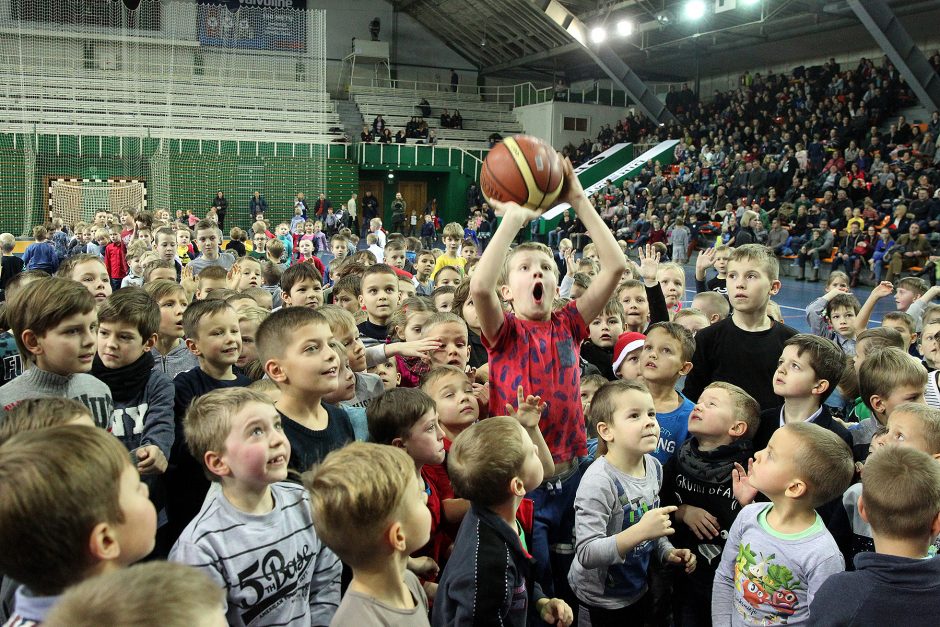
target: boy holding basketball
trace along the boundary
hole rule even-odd
[[[550,399],[548,410],[540,425],[553,457],[555,474],[531,494],[535,502],[535,519],[531,551],[538,563],[539,580],[548,595],[566,595],[568,566],[557,561],[553,578],[549,558],[549,545],[573,544],[573,504],[580,477],[578,459],[587,455],[583,413],[580,401],[580,344],[589,336],[588,323],[599,315],[615,290],[627,263],[616,241],[586,197],[569,160],[563,160],[565,180],[558,202],[569,202],[588,231],[593,235],[602,269],[581,297],[553,313],[552,304],[557,295],[558,271],[551,250],[541,244],[527,243],[508,250],[518,232],[541,213],[512,202],[490,201],[497,213],[504,215],[471,280],[470,293],[478,314],[483,340],[489,354],[490,415],[504,415],[506,405],[515,405],[517,397],[516,381],[528,382],[524,393]],[[501,299],[510,305],[509,313],[502,312]],[[496,293],[492,283],[492,276],[499,276]],[[554,590],[553,579],[559,583],[559,590]]]

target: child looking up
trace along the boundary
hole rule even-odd
[[[285,482],[292,447],[282,431],[279,414],[265,395],[245,388],[213,391],[197,399],[187,412],[184,424],[186,444],[214,483],[197,517],[185,529],[169,555],[171,560],[198,567],[226,591],[226,617],[229,625],[250,625],[263,615],[264,622],[299,625],[328,625],[339,604],[341,565],[336,556],[324,546],[313,531],[309,495],[304,487]],[[265,556],[272,560],[276,554],[286,561],[301,560],[307,567],[283,568],[273,580],[264,571]]]
[[[809,607],[817,590],[828,577],[844,570],[844,562],[836,544],[815,508],[833,499],[848,487],[854,472],[851,450],[836,434],[811,423],[787,424],[774,433],[767,448],[758,452],[748,473],[734,472],[735,493],[739,500],[750,501],[759,490],[771,501],[749,504],[742,509],[730,530],[715,577],[712,602],[712,621],[718,625],[741,624],[764,624],[780,620],[781,613],[793,624],[811,619]]]
[[[562,490],[552,493],[553,506],[548,507],[548,487],[541,487],[534,495],[538,520],[533,551],[541,568],[548,568],[548,537],[571,537],[570,517],[564,516],[570,510],[579,477],[576,460],[587,453],[582,410],[579,400],[580,343],[590,335],[586,324],[599,315],[617,286],[627,263],[615,239],[587,198],[569,161],[565,159],[565,182],[558,201],[570,203],[586,229],[592,233],[602,268],[585,294],[555,313],[551,308],[557,291],[558,276],[551,250],[543,245],[528,243],[509,251],[510,244],[523,227],[538,217],[537,213],[513,203],[491,202],[503,218],[485,251],[471,280],[471,293],[481,325],[482,335],[489,352],[490,416],[500,415],[516,398],[516,381],[527,381],[530,388],[527,392],[550,400],[552,410],[542,428],[555,464],[554,476],[546,479],[563,482]],[[553,574],[560,588],[565,587],[565,572]],[[545,570],[539,579],[551,587],[553,577]],[[504,313],[500,300],[510,303],[511,313]],[[491,281],[497,275],[498,296]]]
[[[846,354],[851,356],[855,354],[856,317],[859,313],[860,306],[856,298],[839,288],[835,288],[828,291],[821,297],[809,304],[806,309],[807,321],[814,334],[832,341]]]
[[[787,424],[801,422],[811,422],[834,433],[848,445],[852,446],[852,437],[844,426],[833,418],[824,402],[835,389],[841,378],[846,365],[845,355],[830,341],[810,334],[797,334],[785,342],[773,380],[773,392],[784,399],[782,406],[764,410],[761,415],[761,422],[754,436],[754,446],[756,451],[765,448],[776,430]]]
[[[786,340],[796,334],[796,330],[769,317],[767,311],[769,299],[780,290],[778,261],[771,251],[764,246],[748,244],[734,249],[729,259],[727,281],[728,296],[734,311],[732,316],[699,331],[696,335],[692,369],[687,377],[683,392],[687,398],[696,399],[707,384],[716,380],[723,381],[737,385],[754,397],[764,409],[779,406],[782,400],[772,391],[773,375]],[[739,364],[747,364],[747,368],[741,368]]]
[[[432,614],[432,625],[494,624],[527,625],[533,612],[548,623],[568,627],[573,619],[571,608],[562,600],[546,597],[533,577],[532,559],[528,547],[532,544],[531,525],[518,522],[518,513],[527,493],[537,488],[542,481],[544,469],[537,450],[526,429],[511,417],[496,416],[474,425],[459,435],[454,443],[449,465],[455,492],[472,502],[454,542],[453,551],[441,577]],[[487,577],[479,577],[479,573],[488,573]]]
[[[674,534],[669,517],[676,507],[659,508],[659,495],[663,479],[662,466],[650,453],[657,447],[659,432],[653,400],[643,383],[624,381],[607,383],[595,394],[591,408],[592,423],[598,434],[598,458],[586,471],[577,492],[575,503],[575,560],[567,577],[581,605],[581,612],[589,614],[592,625],[627,624],[640,621],[650,608],[651,600],[647,586],[648,569],[654,549],[659,560],[684,565],[687,572],[695,571],[696,557],[687,549],[675,549],[664,536]]]
[[[741,508],[732,493],[732,472],[737,464],[745,466],[754,452],[752,438],[760,419],[758,403],[738,386],[715,381],[704,390],[689,418],[688,430],[691,436],[665,465],[661,497],[663,505],[676,505],[675,518],[678,524],[671,542],[677,547],[690,549],[693,553],[702,557],[695,571],[688,577],[676,577],[673,598],[674,615],[683,625],[710,624],[712,586],[725,538]]]

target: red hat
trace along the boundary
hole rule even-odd
[[[614,351],[614,360],[612,366],[615,375],[619,378],[621,377],[616,373],[619,367],[628,354],[640,348],[644,345],[646,336],[644,334],[636,332],[627,332],[620,335],[616,343]]]

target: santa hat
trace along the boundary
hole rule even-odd
[[[620,375],[617,372],[621,364],[628,354],[642,347],[645,342],[645,335],[637,332],[627,332],[620,335],[616,343],[614,353],[614,359],[612,368],[616,376],[620,379]]]

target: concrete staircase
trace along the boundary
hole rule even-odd
[[[362,129],[365,124],[363,117],[356,102],[351,100],[334,100],[336,106],[336,110],[345,132],[351,143],[357,143],[359,142]]]

